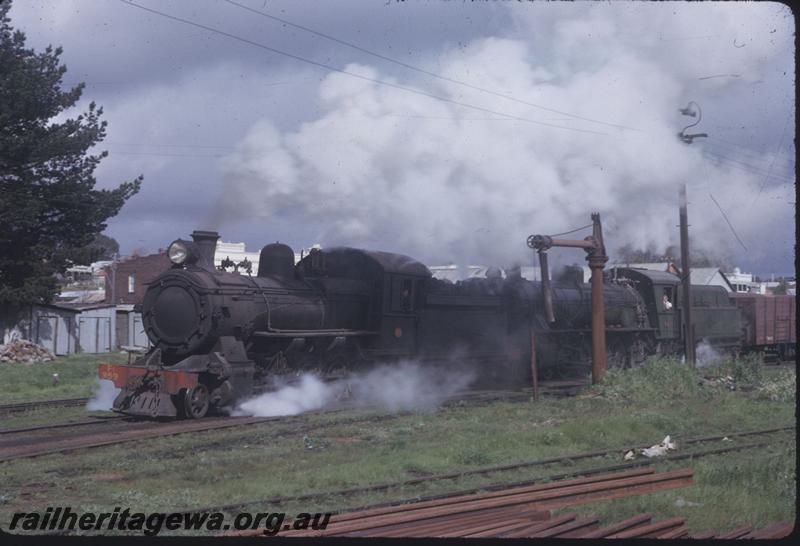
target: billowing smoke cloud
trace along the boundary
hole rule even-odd
[[[115,387],[113,381],[98,378],[96,384],[93,390],[93,395],[86,405],[86,410],[91,411],[106,411],[112,408],[113,402],[121,390]]]
[[[793,24],[778,13],[786,6],[694,4],[673,17],[673,6],[571,3],[558,7],[548,4],[518,11],[518,36],[484,38],[442,52],[435,61],[436,73],[559,111],[547,111],[434,79],[420,81],[417,89],[452,100],[563,128],[510,119],[336,73],[323,78],[318,91],[319,117],[292,130],[280,131],[270,119],[258,120],[225,163],[226,181],[222,214],[227,217],[296,222],[316,228],[323,245],[344,244],[405,252],[430,262],[454,261],[506,264],[526,255],[525,238],[532,233],[552,233],[586,224],[590,211],[601,211],[610,250],[629,242],[640,249],[654,244],[661,249],[677,241],[677,199],[679,184],[688,183],[694,246],[709,253],[739,245],[708,195],[713,193],[756,255],[756,242],[765,235],[792,229],[791,185],[762,187],[763,177],[704,157],[701,143],[686,145],[675,134],[694,120],[676,112],[691,99],[709,98],[703,108],[714,111],[711,99],[731,85],[755,81],[763,64],[792,47],[790,39],[762,39],[776,25]],[[370,78],[411,86],[375,66],[349,64],[345,70]],[[730,36],[722,49],[691,38],[710,31],[696,22],[714,21],[713,35]],[[730,73],[736,76],[697,81],[700,77]],[[786,245],[795,238],[787,232]]]
[[[408,410],[430,411],[436,408],[444,399],[465,389],[471,384],[475,376],[468,370],[460,369],[458,373],[439,367],[424,367],[412,362],[402,362],[394,366],[385,365],[346,379],[330,382],[323,382],[318,377],[308,374],[302,375],[298,385],[289,385],[242,402],[234,411],[233,415],[275,416],[284,415],[293,415],[338,404],[345,404],[349,407],[379,407],[392,412]]]

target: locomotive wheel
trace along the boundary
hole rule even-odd
[[[622,340],[618,339],[614,340],[609,340],[606,350],[606,369],[624,369],[629,362],[628,355],[628,350]]]
[[[348,359],[346,354],[340,352],[325,359],[323,370],[323,374],[330,375],[338,372],[343,373],[348,369]]]
[[[184,396],[183,403],[183,415],[191,419],[199,419],[205,416],[209,407],[209,394],[205,385],[199,382],[196,387],[187,390]]]

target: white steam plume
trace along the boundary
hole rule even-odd
[[[711,365],[719,361],[723,356],[718,352],[708,343],[706,339],[703,339],[698,345],[695,352],[697,366],[701,368]]]
[[[325,383],[315,376],[308,374],[301,376],[299,385],[288,385],[281,388],[276,391],[263,394],[242,402],[232,414],[236,416],[251,415],[265,417],[287,415],[293,415],[322,408],[332,401],[335,396],[335,389],[330,385]]]
[[[121,389],[115,387],[112,381],[104,379],[97,379],[96,384],[93,390],[93,396],[87,403],[86,410],[91,411],[106,411],[111,409],[114,401]]]
[[[601,211],[610,251],[628,242],[638,248],[675,244],[679,184],[688,183],[694,249],[711,253],[739,246],[707,194],[713,193],[747,243],[792,229],[791,184],[781,186],[772,181],[762,190],[763,177],[704,157],[700,141],[690,146],[679,141],[675,133],[694,120],[680,115],[677,109],[706,93],[757,79],[765,61],[791,50],[791,29],[771,41],[764,39],[775,25],[792,25],[775,4],[691,5],[677,18],[672,5],[571,3],[567,6],[544,5],[516,11],[520,37],[485,38],[443,52],[431,63],[439,74],[570,114],[635,128],[631,131],[542,110],[435,79],[420,81],[418,89],[456,101],[541,122],[604,133],[600,135],[548,127],[502,117],[337,73],[323,78],[318,91],[319,117],[292,130],[280,131],[269,118],[256,122],[224,165],[226,177],[222,216],[273,219],[314,226],[323,245],[344,244],[404,252],[423,260],[507,264],[527,254],[525,239],[532,232],[552,233],[586,224],[590,211]],[[732,37],[706,44],[699,55],[697,40],[671,40],[696,30],[697,21],[715,21],[714,34]],[[351,63],[344,69],[371,78],[406,85],[377,67]],[[736,72],[740,77],[697,81],[703,75]],[[732,39],[748,40],[747,47],[732,47]],[[752,258],[765,250],[751,243]],[[715,111],[710,97],[703,110]]]
[[[461,369],[457,372],[439,367],[425,367],[413,362],[402,362],[396,365],[384,365],[362,374],[357,374],[346,379],[326,383],[309,373],[302,376],[298,385],[287,385],[275,391],[260,395],[243,402],[234,410],[233,415],[273,416],[292,415],[324,408],[337,402],[344,402],[350,407],[380,407],[391,412],[409,410],[432,411],[446,398],[467,388],[475,377],[472,371]]]

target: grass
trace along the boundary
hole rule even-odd
[[[666,470],[691,466],[694,471],[694,486],[610,501],[606,501],[560,510],[556,513],[573,512],[583,515],[597,515],[606,523],[616,522],[646,512],[654,515],[654,522],[674,517],[684,517],[692,532],[715,529],[732,529],[746,524],[758,528],[779,521],[793,521],[796,513],[795,462],[796,454],[795,443],[793,438],[791,442],[777,443],[758,452],[750,451],[736,452],[694,460],[660,464],[657,470]]]
[[[500,402],[485,406],[452,406],[431,414],[405,415],[389,420],[341,424],[343,418],[366,415],[365,411],[309,415],[292,421],[177,436],[0,464],[0,524],[7,526],[12,512],[68,504],[74,509],[107,511],[119,506],[145,511],[164,511],[318,492],[604,449],[658,443],[668,433],[679,443],[686,437],[795,424],[794,392],[785,385],[794,385],[794,373],[772,374],[752,390],[734,390],[702,381],[708,370],[695,371],[669,359],[656,359],[636,370],[613,372],[587,396],[529,402]],[[795,435],[786,433],[767,448],[673,463],[659,463],[659,469],[690,466],[696,470],[694,487],[589,505],[578,510],[601,514],[606,521],[617,521],[647,510],[661,518],[686,515],[693,530],[730,527],[791,519],[794,513]],[[319,496],[305,502],[290,502],[285,506],[249,506],[246,511],[299,511],[337,510],[368,504],[534,478],[621,462],[622,453],[601,459],[565,461],[553,465],[440,481],[344,497]],[[752,443],[754,439],[734,439],[734,443]]]
[[[82,353],[58,358],[52,362],[40,363],[0,363],[0,385],[4,386],[0,392],[0,404],[19,402],[82,397],[90,396],[96,383],[97,373],[97,364],[104,362],[127,362],[127,356],[120,353],[86,354]],[[54,386],[53,381],[53,373],[59,373],[59,384]]]
[[[109,411],[87,411],[84,406],[68,406],[66,407],[50,407],[40,408],[7,414],[2,416],[2,429],[8,429],[68,422],[84,421],[93,417],[108,417],[116,414]]]

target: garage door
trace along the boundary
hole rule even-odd
[[[81,317],[79,320],[79,333],[80,351],[87,353],[99,353],[111,351],[111,320],[107,317]]]

